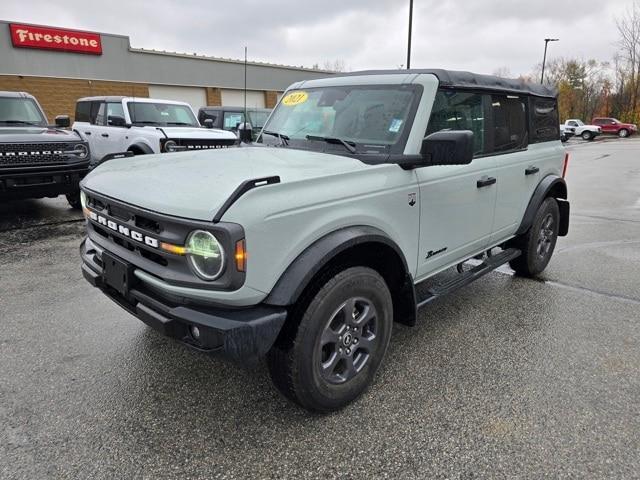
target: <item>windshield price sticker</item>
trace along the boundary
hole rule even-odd
[[[396,133],[400,131],[401,126],[403,122],[402,119],[396,119],[394,118],[391,123],[388,130],[389,132]]]
[[[296,91],[288,94],[282,99],[282,104],[289,106],[294,106],[306,102],[308,98],[308,93],[304,91]]]

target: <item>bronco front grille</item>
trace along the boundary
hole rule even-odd
[[[0,143],[0,165],[5,166],[44,165],[57,164],[66,163],[68,157],[63,153],[74,149],[74,143],[66,142],[55,142],[51,143]]]
[[[227,148],[236,145],[237,141],[234,139],[173,139],[177,144],[177,145],[186,147],[187,150],[201,150],[212,149]]]

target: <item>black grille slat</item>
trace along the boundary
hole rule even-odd
[[[60,164],[67,163],[67,156],[63,155],[62,152],[72,150],[78,142],[53,142],[51,143],[0,143],[0,165],[7,166],[13,166],[53,164]]]

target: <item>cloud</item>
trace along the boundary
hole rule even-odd
[[[408,1],[378,0],[327,0],[310,2],[239,0],[228,2],[199,0],[111,1],[68,0],[64,2],[37,0],[26,3],[22,0],[1,0],[0,18],[10,20],[91,30],[128,35],[135,47],[239,58],[247,44],[250,59],[284,64],[310,66],[341,58],[350,70],[377,68],[396,68],[406,63]],[[415,2],[412,66],[460,69],[489,73],[504,67],[515,75],[528,73],[541,61],[545,37],[557,37],[562,41],[550,45],[549,57],[574,57],[610,60],[614,53],[617,36],[614,19],[634,0],[583,0],[579,3],[553,0],[517,0],[421,0]]]

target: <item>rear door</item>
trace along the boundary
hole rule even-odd
[[[109,153],[109,129],[105,128],[106,118],[106,103],[102,101],[100,102],[96,102],[92,108],[91,137],[92,135],[92,153],[95,159],[99,161],[103,159],[106,154]]]
[[[497,181],[497,198],[492,241],[494,242],[516,231],[522,219],[523,213],[535,188],[539,182],[543,159],[536,148],[529,150],[528,117],[528,96],[522,95],[492,94],[490,116],[493,133],[493,152],[496,163]]]
[[[417,279],[423,278],[459,261],[463,260],[487,247],[491,236],[496,197],[495,172],[495,162],[493,157],[487,154],[490,149],[485,111],[490,108],[490,96],[482,93],[446,89],[437,91],[426,135],[443,130],[472,130],[474,134],[475,159],[467,165],[430,166],[416,169],[420,193],[420,238]]]

